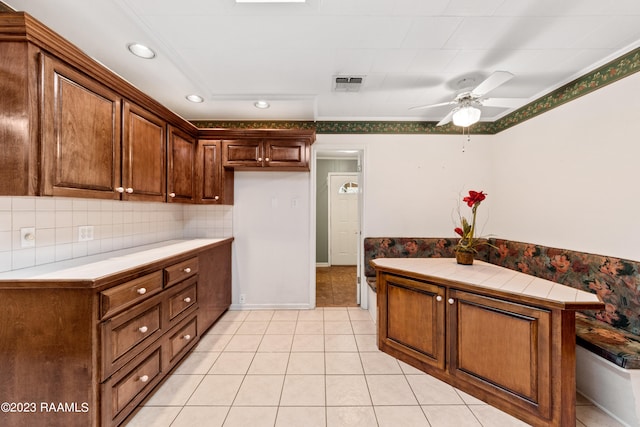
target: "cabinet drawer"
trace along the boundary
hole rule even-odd
[[[116,329],[111,330],[112,352],[112,360],[116,360],[125,353],[144,340],[154,332],[160,329],[160,305],[156,305],[141,315],[125,323]]]
[[[168,349],[169,353],[168,355],[169,363],[173,364],[178,356],[186,349],[196,342],[197,334],[197,318],[193,317],[186,325],[178,328],[177,332],[176,332],[170,336],[168,344],[169,348]]]
[[[163,283],[162,278],[162,271],[158,271],[108,289],[100,293],[101,307],[100,317],[105,318],[146,299],[162,290]]]
[[[183,287],[182,285],[174,294],[169,296],[168,303],[168,312],[169,320],[171,321],[197,303],[197,277],[189,278]]]
[[[161,348],[158,347],[149,355],[141,360],[137,359],[126,366],[104,384],[103,389],[104,399],[103,403],[105,411],[103,417],[106,425],[118,425],[127,415],[145,396],[147,392],[151,390],[160,379],[162,362],[161,353]]]
[[[103,362],[103,368],[102,379],[104,380],[130,360],[161,334],[162,299],[160,295],[141,305],[108,320],[102,324]]]
[[[167,287],[168,287],[191,276],[195,275],[198,271],[198,257],[194,257],[185,261],[171,266],[164,269],[165,273],[165,282]]]

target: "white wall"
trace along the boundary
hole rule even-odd
[[[364,149],[363,179],[364,207],[363,236],[367,237],[384,236],[427,236],[440,237],[453,236],[454,221],[457,217],[458,202],[470,189],[486,191],[489,196],[478,212],[478,220],[481,225],[485,222],[491,208],[492,194],[490,174],[491,136],[472,136],[470,141],[460,135],[318,135],[315,150],[339,146]],[[463,206],[460,211],[467,216],[470,212]]]
[[[235,172],[234,209],[233,298],[234,306],[239,304],[239,295],[244,294],[247,300],[240,308],[305,308],[309,306],[310,296],[310,282],[312,251],[311,246],[310,201],[311,196],[310,181],[310,172],[270,172],[252,171],[250,172]]]
[[[600,254],[640,260],[640,72],[493,136],[493,162],[490,228],[498,237]]]

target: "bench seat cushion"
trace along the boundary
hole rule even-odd
[[[610,361],[623,368],[630,369],[640,369],[640,337],[629,333],[621,329],[612,326],[606,323],[580,313],[576,313],[576,342],[586,349]]]

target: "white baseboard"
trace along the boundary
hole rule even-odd
[[[317,262],[316,265],[316,267],[329,267],[332,265],[327,262]]]
[[[315,309],[312,307],[307,303],[302,303],[298,304],[231,304],[228,310],[304,310]]]

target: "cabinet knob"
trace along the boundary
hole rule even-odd
[[[265,161],[268,162],[270,161],[270,158],[266,157],[268,158],[265,158]]]
[[[453,298],[449,298],[448,301],[448,303],[451,305],[455,303],[453,302],[455,302]]]
[[[137,329],[140,331],[138,332],[145,333],[148,331],[148,327],[147,326],[143,326]]]
[[[186,297],[182,300],[186,303],[190,303],[191,302],[191,298],[190,297]]]
[[[262,158],[260,157],[257,159],[260,163],[262,160]]]
[[[189,340],[191,339],[191,335],[187,334],[188,335],[184,335],[183,337],[185,340]]]
[[[136,290],[136,291],[139,295],[143,295],[147,292],[146,288],[143,287]]]
[[[122,193],[126,190],[122,187],[117,187],[116,189],[115,187],[115,191],[119,193]]]
[[[192,271],[191,268],[187,267],[186,269],[185,267],[183,271],[186,273],[190,273]]]
[[[148,381],[149,380],[149,376],[147,375],[143,375],[139,377],[139,380],[144,383]]]
[[[134,192],[133,188],[129,187],[125,189],[126,193],[131,194]]]
[[[169,197],[174,198],[176,197],[176,194],[174,192],[170,192],[172,193],[169,193]]]
[[[440,302],[441,301],[443,300],[442,296],[438,295],[437,297],[436,295],[436,301]]]
[[[216,195],[214,198],[214,200],[219,200],[220,197]]]

